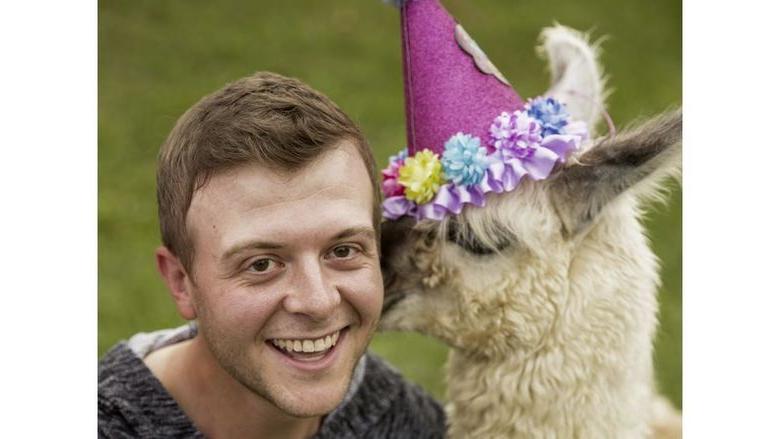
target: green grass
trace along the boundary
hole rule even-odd
[[[298,77],[333,98],[364,129],[381,164],[405,143],[398,15],[394,9],[376,0],[317,0],[275,1],[135,0],[131,2],[99,1],[99,354],[135,332],[173,326],[181,322],[154,268],[153,251],[159,242],[156,216],[154,175],[157,150],[179,115],[198,99],[230,81],[262,69]],[[555,21],[583,30],[593,30],[594,36],[608,35],[602,61],[614,92],[608,101],[610,114],[618,126],[681,103],[681,1],[628,0],[620,2],[602,0],[549,2],[540,0],[467,2],[460,0],[443,1],[524,97],[543,93],[549,81],[545,66],[533,52],[539,30]],[[681,298],[681,191],[674,189],[668,206],[653,209],[647,220],[650,238],[663,263],[660,320],[656,357],[659,386],[679,407],[681,400],[682,303]],[[371,346],[412,379],[443,399],[442,366],[447,354],[445,346],[416,334],[379,334]]]

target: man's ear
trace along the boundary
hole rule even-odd
[[[610,202],[620,195],[629,191],[641,197],[656,197],[662,189],[660,185],[667,177],[679,175],[681,166],[682,114],[681,109],[654,118],[612,139],[605,139],[584,153],[550,179],[550,194],[552,202],[563,224],[564,232],[567,236],[576,235],[585,229]]]
[[[192,293],[192,283],[187,272],[178,257],[171,252],[166,246],[159,246],[155,252],[158,270],[167,286],[181,316],[188,321],[197,318],[197,314]]]

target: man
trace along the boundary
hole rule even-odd
[[[99,363],[99,433],[106,437],[315,438],[338,437],[438,437],[444,433],[444,416],[438,404],[417,387],[408,383],[379,359],[365,352],[381,313],[383,292],[378,257],[379,192],[371,152],[361,132],[332,101],[299,81],[268,73],[259,73],[230,84],[194,105],[182,116],[161,148],[158,173],[158,205],[163,244],[156,252],[157,266],[182,317],[198,324],[136,336],[114,347]]]

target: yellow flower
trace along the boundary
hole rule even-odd
[[[443,173],[441,163],[438,156],[428,149],[416,152],[415,156],[407,158],[399,171],[399,175],[398,182],[405,187],[405,194],[406,198],[418,204],[424,204],[432,199],[445,179]]]

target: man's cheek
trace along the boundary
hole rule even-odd
[[[241,292],[234,292],[233,294],[223,296],[220,300],[205,304],[206,319],[208,324],[220,328],[220,332],[233,334],[237,338],[252,338],[260,332],[269,317],[267,310],[273,309],[262,296]]]
[[[381,311],[383,300],[383,289],[381,285],[376,283],[373,281],[356,286],[350,300],[352,304],[356,309],[360,315],[361,319],[366,319],[370,321],[378,321]]]

